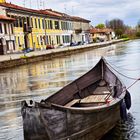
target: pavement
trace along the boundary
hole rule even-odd
[[[60,48],[53,49],[47,50],[35,51],[27,53],[18,53],[14,54],[0,55],[0,62],[10,60],[20,59],[25,56],[30,57],[34,56],[45,55],[58,52],[67,51],[71,50],[80,49],[85,47],[89,47],[93,46],[94,47],[102,45],[111,43],[116,42],[122,41],[120,40],[114,40],[112,41],[103,42],[99,43],[87,44],[79,46],[68,47]]]

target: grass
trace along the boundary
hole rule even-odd
[[[19,57],[22,59],[25,59],[29,57],[25,55],[23,55]]]

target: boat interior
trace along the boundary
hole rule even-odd
[[[94,91],[87,96],[83,98],[74,99],[64,105],[66,107],[81,107],[100,106],[105,104],[109,104],[112,100],[113,102],[114,97],[113,99],[113,92],[112,87],[111,87],[103,80],[102,79]]]

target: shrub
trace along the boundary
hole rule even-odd
[[[25,55],[23,55],[19,57],[22,59],[25,59],[29,57]]]
[[[128,35],[126,34],[124,34],[120,37],[123,38],[128,38]]]
[[[136,32],[136,37],[140,37],[140,32]]]
[[[93,38],[93,42],[96,43],[97,42],[97,38]]]

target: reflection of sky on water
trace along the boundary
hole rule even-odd
[[[140,62],[139,64],[140,58],[140,40],[130,42],[116,45],[112,45],[108,47],[85,52],[79,54],[67,56],[63,58],[57,58],[49,61],[45,61],[34,64],[29,65],[11,69],[0,72],[0,90],[1,88],[0,97],[0,140],[7,139],[14,140],[23,139],[22,125],[22,121],[20,113],[20,104],[22,100],[28,100],[32,99],[38,101],[46,98],[58,90],[78,77],[82,75],[94,66],[101,56],[105,56],[107,60],[115,66],[123,68],[130,69],[140,69]],[[140,113],[138,109],[139,101],[140,100],[139,87],[140,83],[138,83],[130,89],[132,95],[133,105],[130,111],[132,115],[131,117],[134,121],[133,122],[136,134],[135,135],[137,136],[132,139],[137,140],[138,135],[140,130]],[[119,68],[118,70],[123,73],[127,75],[132,77],[136,77],[140,76],[140,71],[128,71]],[[120,77],[124,82],[128,86],[133,82],[124,78]],[[123,133],[126,134],[128,130]],[[119,129],[115,130],[119,132]]]

